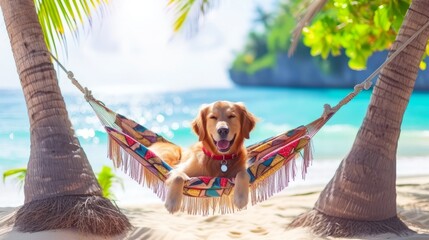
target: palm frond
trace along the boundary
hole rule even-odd
[[[3,172],[3,182],[5,182],[7,178],[13,177],[17,180],[20,187],[20,189],[21,189],[24,183],[27,170],[26,168],[16,168],[14,169],[10,169]]]
[[[103,6],[108,5],[108,0],[60,0],[62,1],[54,0],[34,0],[37,14],[44,34],[46,45],[47,43],[48,48],[56,54],[58,50],[58,43],[64,46],[66,43],[66,34],[69,33],[76,39],[79,35],[79,30],[84,28],[85,23],[89,23],[91,25],[93,15],[98,11],[103,11]]]
[[[292,34],[291,43],[288,53],[289,56],[292,56],[297,46],[302,31],[304,27],[308,25],[314,17],[314,16],[318,14],[324,6],[326,4],[327,0],[313,0],[309,6],[307,7],[306,11],[302,16],[298,22]]]
[[[187,34],[194,34],[198,29],[201,22],[201,17],[205,15],[212,9],[217,6],[218,0],[170,0],[167,4],[167,8],[172,11],[173,19],[173,29],[175,33],[183,31]]]
[[[111,168],[107,166],[103,166],[101,171],[96,176],[102,190],[103,196],[104,197],[113,200],[115,199],[115,195],[113,194],[112,187],[117,184],[124,188],[122,179],[115,175]]]

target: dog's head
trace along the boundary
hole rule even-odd
[[[211,104],[203,106],[195,120],[192,123],[192,127],[194,131],[199,137],[199,141],[202,141],[204,146],[209,149],[214,153],[222,154],[231,153],[236,153],[242,145],[245,138],[249,139],[249,133],[255,127],[256,119],[251,113],[247,111],[243,103],[234,103],[226,101],[218,101]]]

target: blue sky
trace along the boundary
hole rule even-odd
[[[78,41],[68,38],[68,57],[60,56],[66,67],[73,71],[78,80],[84,85],[95,91],[102,92],[125,91],[167,91],[193,88],[216,87],[222,88],[233,86],[228,78],[227,70],[234,57],[234,53],[242,49],[255,12],[255,8],[258,4],[267,7],[272,6],[272,1],[255,0],[251,1],[247,0],[220,1],[219,6],[212,11],[204,21],[199,33],[190,40],[183,37],[173,37],[171,23],[171,18],[168,14],[165,6],[167,1],[143,0],[124,0],[112,2],[108,12],[101,21],[95,20],[91,32],[81,35]],[[0,71],[1,75],[0,88],[20,88],[19,82],[3,18],[0,18]],[[62,91],[67,92],[77,92],[67,80],[66,76],[61,73],[60,80]]]

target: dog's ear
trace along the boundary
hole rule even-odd
[[[198,136],[199,137],[199,141],[203,141],[205,138],[207,134],[206,133],[206,117],[208,110],[208,106],[206,105],[204,105],[200,108],[198,116],[195,118],[191,124],[193,130]]]
[[[255,126],[257,119],[252,113],[248,112],[245,106],[242,102],[237,102],[236,105],[238,108],[240,112],[241,118],[241,131],[244,138],[249,139],[250,136],[249,135]]]

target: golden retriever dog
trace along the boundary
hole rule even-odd
[[[218,101],[211,104],[202,106],[197,117],[192,123],[192,129],[198,135],[199,141],[190,147],[187,151],[183,151],[178,147],[168,143],[157,143],[151,146],[151,150],[153,151],[165,161],[175,167],[171,172],[166,182],[167,188],[167,193],[165,205],[166,209],[171,213],[177,212],[181,208],[184,182],[191,177],[202,176],[235,178],[234,199],[234,205],[240,209],[247,206],[249,189],[249,176],[246,170],[247,153],[244,144],[244,138],[248,139],[250,131],[254,128],[257,119],[248,111],[242,103],[234,103],[226,101]]]

